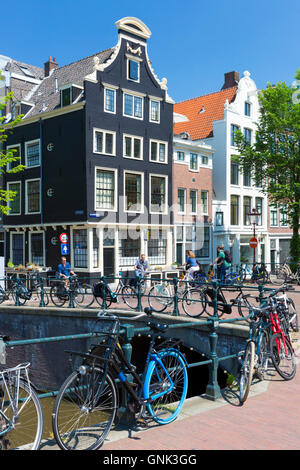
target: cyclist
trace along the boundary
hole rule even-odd
[[[75,276],[75,274],[73,270],[72,272],[71,266],[69,262],[68,263],[65,256],[61,257],[61,262],[58,266],[57,273],[58,278],[63,278],[65,281],[65,287],[67,288],[68,281],[71,276]]]
[[[188,250],[187,253],[186,261],[185,265],[186,267],[186,271],[187,277],[193,278],[193,276],[195,272],[200,270],[199,264],[198,264],[196,260],[195,255],[192,250]]]
[[[220,282],[224,284],[226,271],[230,266],[231,268],[231,263],[230,263],[226,260],[226,256],[224,250],[224,246],[220,244],[217,248],[217,252],[218,256],[210,266],[212,267],[216,262],[217,266],[217,269],[219,269],[218,273],[220,278]]]
[[[137,260],[134,266],[134,275],[135,273],[134,286],[138,285],[137,284],[137,280],[138,278],[142,279],[144,277],[145,271],[146,273],[149,269],[149,265],[147,259],[146,261],[146,256],[145,254],[141,254],[140,258]]]

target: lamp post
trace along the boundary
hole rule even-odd
[[[257,222],[257,217],[262,215],[261,211],[260,213],[256,208],[253,208],[252,211],[247,214],[250,220],[250,224],[251,222],[253,226],[253,237],[250,241],[249,244],[251,245],[249,246],[253,248],[253,270],[255,269],[256,261],[256,250],[258,242],[257,243],[256,234],[256,225],[258,225]],[[251,221],[251,217],[253,217],[253,221]]]

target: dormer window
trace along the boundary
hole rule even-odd
[[[61,106],[64,107],[70,105],[72,102],[72,88],[70,87],[66,88],[61,90]]]
[[[139,82],[140,78],[140,62],[132,59],[127,59],[127,78],[134,81]]]
[[[251,104],[249,102],[245,101],[244,106],[244,112],[245,116],[250,116],[251,114]]]

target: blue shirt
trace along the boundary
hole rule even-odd
[[[190,266],[191,267],[197,266],[196,258],[187,257],[186,260],[186,264],[187,262]]]
[[[143,273],[148,267],[148,261],[145,260],[143,263],[142,259],[139,259],[136,263],[135,265],[138,271],[142,272]]]
[[[58,273],[61,274],[65,275],[66,276],[70,276],[71,267],[70,263],[66,262],[65,267],[63,264],[59,264],[58,267]]]

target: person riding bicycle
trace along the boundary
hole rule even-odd
[[[231,263],[226,260],[226,256],[223,245],[219,245],[217,248],[217,253],[218,255],[214,262],[210,264],[211,268],[215,264],[217,264],[218,276],[217,276],[222,284],[225,280],[226,270],[231,267]]]
[[[200,270],[200,268],[195,257],[195,255],[192,250],[188,250],[187,253],[185,267],[186,265],[186,273],[187,273],[189,277],[193,278],[193,276],[195,272]]]
[[[137,280],[139,279],[142,279],[147,271],[149,270],[149,265],[147,259],[146,261],[146,256],[145,254],[141,254],[140,258],[137,260],[134,266],[134,275],[135,273],[134,286],[138,285],[137,284]]]
[[[65,287],[67,287],[68,281],[69,280],[71,276],[75,276],[75,274],[73,270],[72,272],[71,266],[69,262],[68,263],[65,256],[61,257],[61,262],[58,266],[57,271],[57,277],[65,280]]]

